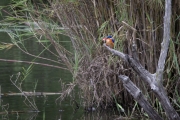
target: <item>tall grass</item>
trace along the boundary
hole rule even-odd
[[[51,53],[58,57],[64,65],[73,75],[73,80],[70,87],[68,88],[60,98],[62,99],[71,92],[76,85],[81,89],[83,94],[82,97],[85,102],[85,106],[100,106],[105,109],[109,106],[113,106],[117,103],[126,107],[129,106],[133,108],[134,101],[130,95],[124,90],[122,85],[117,76],[120,74],[126,74],[140,88],[150,101],[154,107],[157,107],[158,111],[162,112],[161,107],[159,103],[149,89],[129,67],[116,57],[112,55],[101,46],[102,38],[103,37],[111,34],[116,39],[115,44],[115,49],[122,51],[128,54],[132,55],[131,47],[133,38],[137,44],[139,60],[146,69],[152,73],[154,73],[156,69],[163,37],[164,0],[140,1],[122,0],[104,0],[100,1],[96,0],[90,0],[64,1],[53,0],[46,3],[33,1],[33,2],[26,1],[15,3],[12,9],[14,13],[13,18],[20,21],[22,20],[28,22],[36,22],[39,28],[38,30],[31,26],[31,32],[43,46],[47,49],[45,43],[42,42],[42,38],[49,40],[51,44],[55,49],[57,53]],[[179,93],[178,87],[179,81],[178,79],[180,74],[179,69],[180,60],[178,58],[180,57],[179,38],[179,33],[180,25],[179,21],[180,17],[179,7],[180,3],[179,1],[173,1],[173,13],[172,20],[173,24],[171,30],[172,38],[168,58],[166,64],[166,69],[164,72],[164,84],[167,88],[167,92],[172,99],[178,99],[177,104],[179,104]],[[61,39],[59,39],[58,34],[69,36],[72,47],[70,51],[61,45]],[[133,31],[124,25],[121,21],[124,21],[136,29],[136,36],[133,35]],[[57,29],[61,27],[65,28],[63,30]],[[15,10],[20,6],[20,10]]]

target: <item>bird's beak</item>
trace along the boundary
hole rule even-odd
[[[101,42],[101,46],[102,45],[106,42],[106,38],[103,38]]]
[[[105,39],[107,38],[103,38],[103,41],[107,40]]]

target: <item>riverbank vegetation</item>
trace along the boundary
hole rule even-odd
[[[34,36],[35,40],[30,42],[39,42],[39,45],[44,47],[48,54],[53,54],[57,57],[57,61],[62,68],[63,69],[70,71],[73,76],[73,81],[67,85],[59,99],[63,100],[66,96],[70,95],[73,90],[77,85],[80,90],[81,96],[83,101],[83,105],[89,108],[96,107],[105,109],[111,107],[116,107],[122,111],[125,108],[133,113],[135,109],[140,112],[141,111],[131,95],[126,91],[118,77],[120,75],[125,75],[129,77],[137,87],[139,87],[152,106],[157,110],[160,115],[164,115],[164,111],[162,108],[161,104],[152,92],[150,87],[144,83],[130,67],[120,59],[113,55],[106,49],[102,45],[102,38],[108,35],[112,35],[115,40],[115,50],[123,52],[131,56],[133,56],[132,46],[134,41],[136,43],[138,58],[142,66],[151,73],[155,73],[157,66],[161,48],[161,43],[163,39],[163,19],[165,12],[165,0],[159,0],[134,1],[126,0],[105,0],[99,1],[95,0],[61,1],[53,0],[45,2],[32,0],[31,2],[26,0],[15,2],[10,6],[12,12],[8,18],[4,20],[10,22],[15,25],[24,24],[30,27],[29,31],[25,32],[8,32],[14,44],[27,54],[29,54],[26,50],[26,46],[22,43],[25,42],[24,37]],[[172,104],[177,111],[180,109],[179,105],[180,103],[180,68],[179,70],[180,58],[179,32],[180,26],[180,3],[178,0],[174,0],[172,3],[171,30],[171,39],[167,58],[165,64],[165,69],[163,73],[163,85]],[[63,46],[63,41],[59,38],[59,34],[62,34],[70,38],[69,44],[70,48]],[[49,46],[53,47],[57,51],[52,53],[49,49]],[[40,55],[35,57],[42,59]],[[137,32],[132,32],[134,28]]]

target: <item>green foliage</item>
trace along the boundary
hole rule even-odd
[[[172,55],[172,64],[173,62],[172,67],[173,65],[176,69],[178,74],[180,75],[180,70],[179,66],[178,59],[177,55],[175,51],[176,49],[174,45],[175,44],[177,44],[171,40],[170,43],[170,48],[168,48],[172,51],[170,51],[170,55]],[[169,72],[171,71],[170,69]],[[178,43],[178,45],[179,45],[179,44]]]
[[[119,112],[119,113],[122,112],[126,114],[124,109],[117,101],[115,96],[113,95],[116,105],[117,109]]]
[[[20,79],[22,83],[25,79],[26,81],[26,79],[30,74],[32,72],[33,64],[31,64],[26,70],[23,66],[22,71],[23,69],[22,74],[22,75]]]
[[[77,52],[76,50],[74,53],[73,69],[75,69],[72,71],[74,71],[73,75],[74,77],[72,78],[77,78],[75,77],[77,76],[80,65],[81,61],[83,58],[83,56],[81,59],[78,53]],[[74,80],[75,79],[73,79],[73,80]]]
[[[0,44],[0,50],[5,50],[3,49],[7,50],[11,49],[14,45],[15,44],[9,43],[4,43]]]

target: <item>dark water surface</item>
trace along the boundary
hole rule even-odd
[[[93,111],[95,112],[91,112],[85,113],[84,108],[80,106],[80,109],[76,110],[76,105],[72,99],[72,98],[76,100],[76,102],[81,103],[78,99],[78,91],[76,90],[73,97],[69,98],[68,96],[60,105],[59,101],[55,102],[59,95],[52,95],[44,97],[45,96],[35,96],[35,102],[40,112],[38,113],[32,113],[10,114],[6,115],[4,114],[0,115],[0,120],[6,119],[11,120],[68,120],[78,120],[82,119],[87,120],[111,120],[112,112],[106,113]],[[38,81],[37,86],[35,90],[37,92],[61,92],[61,81],[68,83],[72,82],[72,78],[71,74],[67,71],[56,68],[49,67],[37,65],[34,65],[32,71],[24,81],[22,85],[23,91],[34,91],[35,82]],[[18,89],[12,84],[10,80],[10,76],[14,75],[13,80],[15,80],[15,75],[20,72],[21,73],[23,72],[23,68],[27,69],[31,65],[29,64],[22,63],[8,62],[0,61],[0,79],[1,93],[19,93]],[[22,96],[1,96],[0,100],[1,112],[6,110],[1,109],[4,107],[8,111],[26,111],[30,110],[28,106],[24,103],[25,98]],[[32,61],[33,57],[26,55],[15,46],[8,50],[0,50],[0,59]],[[28,43],[28,48],[31,53],[36,54],[40,53],[44,48],[35,47],[35,44]],[[11,43],[9,36],[4,32],[0,32],[2,42]],[[55,60],[57,58],[50,54],[42,54],[43,57],[47,57]],[[36,60],[36,62],[43,62],[48,63],[43,60]],[[68,39],[63,37],[62,37],[62,39]]]
[[[46,120],[71,119],[72,117],[77,119],[79,114],[73,115],[74,110],[70,103],[70,99],[66,99],[68,100],[62,102],[60,106],[59,102],[58,101],[56,105],[56,100],[59,96],[60,95],[55,95],[51,96],[45,96],[47,97],[40,96],[36,96],[35,99],[37,106],[40,111],[37,116],[36,116],[35,112],[34,114],[30,113],[16,114],[6,116],[1,114],[1,118],[9,118],[9,120],[16,120],[14,119],[21,120],[30,119],[33,115],[37,118],[32,120]],[[42,66],[38,65],[34,65],[34,66],[31,72],[28,76],[24,81],[22,85],[23,92],[24,91],[32,91],[34,90],[35,82],[38,81],[37,85],[36,92],[61,92],[61,84],[60,80],[67,82],[67,83],[72,81],[72,78],[70,74],[66,71],[60,69]],[[30,66],[29,64],[21,63],[10,62],[6,62],[0,61],[0,77],[1,93],[19,93],[18,89],[12,84],[10,80],[10,76],[15,75],[20,72],[21,73],[23,72],[23,68],[26,69]],[[7,111],[25,111],[30,110],[24,102],[25,98],[22,96],[2,96],[1,99],[1,106],[5,107]],[[22,52],[16,47],[15,46],[8,50],[1,50],[0,53],[0,58],[11,60],[11,59],[16,60],[20,60],[29,61],[33,60],[33,58],[27,55],[26,55]],[[3,42],[10,43],[10,38],[6,35],[8,34],[0,32],[0,35]],[[42,49],[38,48],[37,50],[34,46],[33,48],[34,54],[39,53],[44,49]],[[57,58],[52,58],[55,56],[48,55],[49,58],[55,59]],[[31,48],[32,47],[29,43],[29,47]],[[37,61],[40,62],[44,62],[41,60]],[[13,77],[13,80],[15,80],[15,77]],[[46,54],[43,56],[46,57]],[[3,111],[5,110],[0,109]],[[8,109],[7,107],[8,104]]]
[[[63,119],[61,120],[80,119],[83,114],[83,110],[79,110],[75,113],[73,105],[71,102],[71,99],[67,99],[59,104],[59,100],[56,104],[56,100],[60,95],[52,95],[50,96],[35,96],[35,102],[40,112],[38,113],[30,113],[12,114],[6,115],[4,114],[0,115],[0,119],[19,120],[58,120]],[[72,82],[72,78],[71,74],[67,71],[56,68],[49,67],[37,65],[33,65],[33,69],[28,76],[24,81],[22,85],[22,91],[34,91],[35,82],[38,81],[37,86],[35,90],[37,92],[61,92],[61,84],[60,80],[61,80],[67,83]],[[23,68],[26,69],[31,65],[29,64],[12,62],[8,62],[0,61],[0,79],[1,93],[19,93],[18,89],[12,84],[10,80],[10,76],[15,75],[23,72]],[[30,110],[28,106],[24,103],[25,98],[22,96],[1,96],[0,101],[0,107],[1,105],[0,112],[6,111],[2,108],[4,108],[8,111],[26,111]],[[14,45],[11,49],[7,50],[0,50],[0,59],[15,60],[32,61],[34,58],[25,54],[21,51]],[[30,53],[37,55],[45,48],[40,47],[38,43],[32,42],[33,38],[25,43],[27,48]],[[4,32],[0,32],[0,42],[11,43],[10,37]],[[52,59],[57,61],[57,58],[51,54],[46,52],[40,56]],[[49,64],[58,65],[57,63],[51,63],[47,61],[43,60],[36,60],[35,62],[45,63]],[[0,6],[9,4],[9,1],[7,0],[0,0]],[[68,39],[62,36],[61,39]],[[3,15],[6,15],[5,12]],[[15,77],[12,78],[15,80]],[[2,15],[1,17],[2,20]]]
[[[61,80],[67,83],[72,81],[72,77],[69,72],[60,69],[49,67],[37,65],[33,65],[33,69],[24,81],[22,85],[23,92],[24,91],[32,91],[34,90],[35,82],[38,81],[37,86],[35,90],[37,92],[61,92],[61,84],[60,80]],[[40,96],[36,96],[35,99],[38,108],[41,112],[37,114],[36,120],[40,120],[44,119],[49,120],[67,119],[71,119],[72,116],[75,117],[73,113],[73,108],[70,104],[70,98],[65,101],[63,101],[59,106],[59,102],[55,103],[55,101],[59,96],[60,95],[55,95],[53,96],[45,96],[47,97]],[[10,76],[15,75],[20,72],[22,75],[23,69],[27,69],[30,65],[31,64],[20,63],[10,62],[6,62],[0,61],[0,77],[1,93],[19,93],[18,89],[12,84],[10,80]],[[26,99],[22,96],[1,96],[1,105],[3,106],[9,111],[25,111],[29,110],[28,108],[23,101]],[[17,47],[13,46],[11,49],[7,50],[1,50],[0,53],[0,59],[15,60],[32,61],[33,57],[27,55],[20,51]],[[1,118],[5,117],[9,117],[10,120],[15,120],[19,116],[18,120],[22,120],[29,119],[32,115],[36,115],[31,113],[32,114],[19,114],[18,116],[15,114],[6,116],[2,115],[1,114]],[[29,49],[33,48],[32,52],[30,53],[36,54],[40,53],[43,49],[44,48],[37,48],[33,45],[35,44],[28,44]],[[1,38],[1,42],[11,43],[10,39],[6,33],[1,32],[0,34]],[[44,54],[43,53],[42,57],[47,57],[52,59],[56,59],[53,55],[49,54],[48,55]],[[36,62],[44,62],[46,61],[40,60],[36,60]],[[15,77],[13,77],[13,80],[15,80]],[[7,104],[9,108],[6,108]],[[63,112],[59,111],[63,110]],[[50,62],[45,62],[48,63]]]

